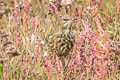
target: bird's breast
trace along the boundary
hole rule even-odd
[[[59,34],[55,35],[50,38],[49,38],[48,42],[48,46],[50,50],[50,51],[54,52],[59,56],[67,56],[65,55],[69,54],[70,50],[73,48],[74,44],[75,38],[73,34],[74,33],[66,33],[68,34],[64,33]]]

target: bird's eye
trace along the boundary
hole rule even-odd
[[[63,19],[64,21],[68,21],[70,19]]]

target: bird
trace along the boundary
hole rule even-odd
[[[58,20],[58,32],[56,28],[56,32],[52,33],[49,34],[46,39],[45,52],[46,53],[52,55],[50,54],[55,54],[60,57],[64,56],[65,58],[73,48],[75,41],[75,36],[73,32],[72,33],[72,29],[73,25],[74,27],[73,22],[75,19],[69,15],[63,15],[65,16],[60,16]]]

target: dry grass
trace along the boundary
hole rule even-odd
[[[0,76],[1,80],[120,80],[120,24],[120,1],[118,0],[79,0],[73,3],[69,9],[68,8],[68,12],[65,12],[66,8],[61,6],[60,10],[58,9],[59,5],[59,2],[55,5],[51,4],[48,0],[12,0],[8,1],[6,0],[5,5],[1,7],[6,9],[6,13],[1,15],[0,24],[0,30],[4,30],[5,32],[9,34],[9,38],[15,45],[18,51],[21,55],[10,58],[9,55],[7,58],[9,59],[5,60],[7,54],[3,53],[2,46],[1,45],[0,48],[0,56],[1,60],[0,69]],[[43,40],[45,40],[46,36],[53,31],[57,29],[57,21],[58,23],[57,16],[63,15],[68,14],[78,19],[75,22],[75,26],[73,30],[75,35],[76,35],[76,40],[73,51],[67,56],[68,62],[69,60],[68,65],[64,66],[58,56],[52,57],[54,58],[49,59],[49,57],[43,56],[44,54],[43,50],[44,46],[42,43]],[[20,1],[24,7],[19,5]],[[2,40],[0,43],[2,45]],[[18,7],[14,6],[18,5]]]

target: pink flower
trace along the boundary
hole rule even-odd
[[[42,60],[43,59],[45,63],[45,67],[47,68],[48,72],[54,71],[52,70],[54,69],[51,63],[51,61],[50,61],[44,56],[42,56]]]
[[[84,71],[80,76],[79,80],[84,80]]]
[[[84,8],[81,6],[77,6],[76,9],[76,11],[75,15],[78,16],[82,16],[83,14],[82,9]]]
[[[73,65],[73,60],[70,60],[70,61],[68,65],[68,66],[70,69]]]
[[[26,67],[24,63],[25,62],[22,62],[22,66],[24,74],[25,76],[27,74]]]
[[[60,72],[63,70],[61,59],[60,61],[57,55],[56,57],[56,62],[59,73]]]
[[[30,13],[32,16],[33,8],[32,10],[32,5],[30,5]]]
[[[16,38],[16,43],[18,47],[20,44],[20,37],[19,33],[17,33]]]
[[[4,25],[2,25],[1,28],[1,30],[4,30]]]
[[[35,22],[33,18],[32,18],[31,22],[32,20],[32,28],[35,28]]]
[[[54,9],[56,13],[57,16],[58,14],[58,8],[52,3],[49,4],[54,8]]]
[[[119,9],[120,7],[120,0],[119,0],[118,5]]]
[[[100,6],[102,4],[103,0],[99,0],[98,3]]]
[[[26,13],[24,13],[23,22],[24,27],[26,24],[27,26],[27,23],[28,17]]]
[[[10,75],[11,74],[7,73],[5,75],[5,80],[10,80]]]
[[[29,8],[27,2],[25,2],[24,7],[25,12],[28,13]]]
[[[19,14],[19,12],[17,8],[15,6],[14,11],[16,18]]]
[[[30,63],[31,65],[32,63],[32,56],[30,55],[28,55],[28,59]]]

